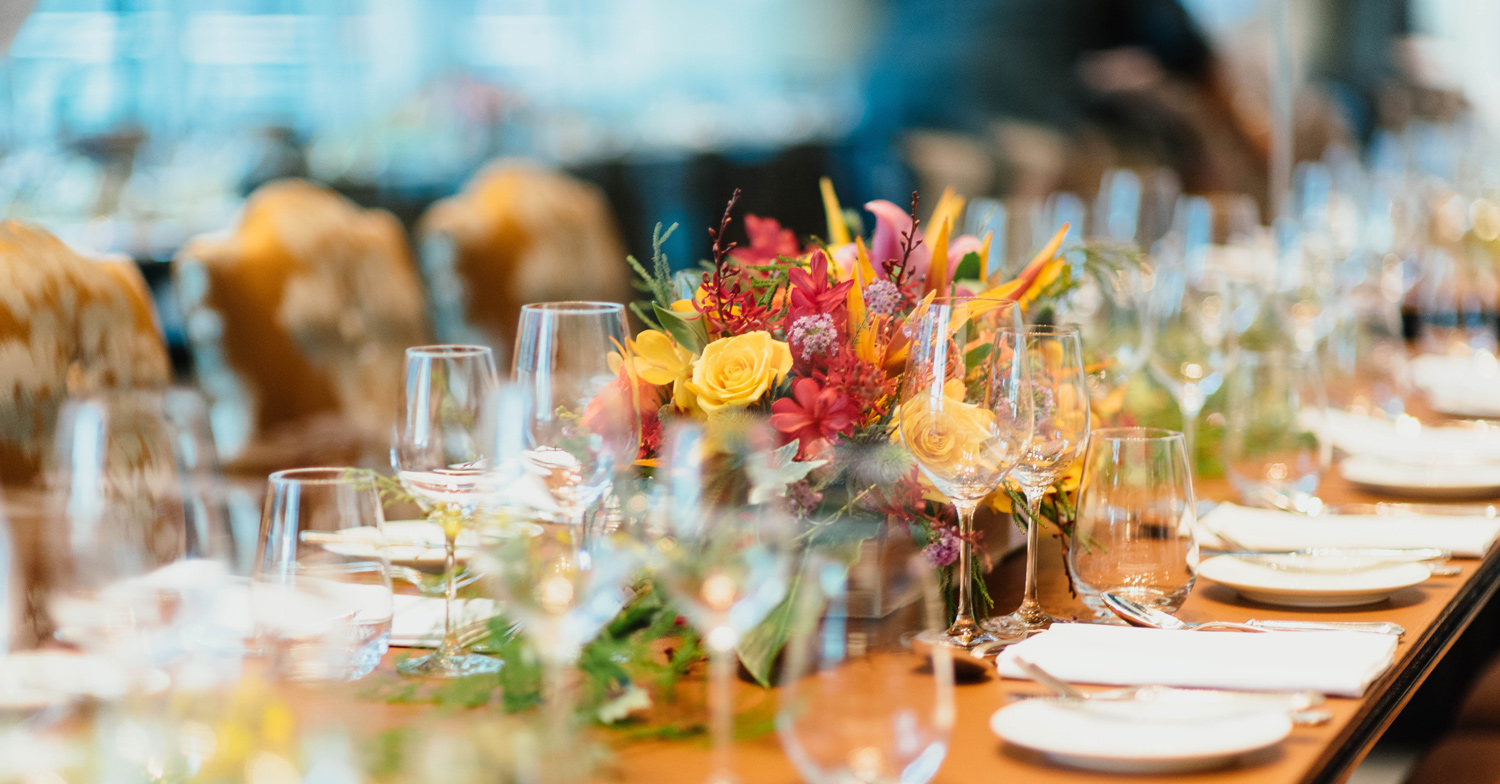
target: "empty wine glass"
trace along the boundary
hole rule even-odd
[[[1027,498],[1027,564],[1023,599],[1019,608],[1008,615],[987,619],[982,626],[1003,639],[1017,641],[1050,625],[1053,619],[1041,608],[1037,595],[1037,564],[1040,509],[1044,494],[1079,456],[1089,431],[1090,416],[1081,343],[1077,329],[1072,327],[1031,326],[1024,329],[1025,359],[1029,366],[1027,383],[1032,399],[1032,437],[1011,475]]]
[[[936,298],[913,313],[908,323],[910,346],[897,415],[900,435],[923,475],[954,504],[959,523],[960,545],[957,574],[958,603],[954,621],[940,639],[941,643],[967,648],[997,639],[980,627],[973,616],[971,531],[974,512],[980,500],[996,489],[1023,457],[1032,435],[1032,393],[1029,386],[1026,344],[1018,305],[1011,301],[973,298]]]
[[[456,633],[457,615],[455,604],[458,577],[457,538],[463,528],[476,526],[481,509],[496,506],[507,483],[504,472],[509,456],[495,454],[500,403],[500,387],[491,350],[483,346],[433,345],[406,349],[405,376],[392,451],[392,464],[400,481],[422,509],[428,520],[442,527],[445,541],[445,633],[439,646],[432,654],[403,661],[397,668],[403,674],[450,678],[499,670],[500,660],[467,652]]]
[[[1206,264],[1212,237],[1211,207],[1204,198],[1185,198],[1179,208],[1179,225],[1158,244],[1153,288],[1154,332],[1150,363],[1151,372],[1171,391],[1182,413],[1184,435],[1190,460],[1196,458],[1197,421],[1208,398],[1221,386],[1227,356],[1230,321],[1227,282],[1222,274]]]
[[[915,600],[879,617],[862,617],[850,609],[859,601],[847,565],[824,557],[809,558],[800,578],[792,612],[791,633],[785,649],[776,726],[783,746],[804,780],[816,784],[843,784],[847,782],[889,782],[893,784],[924,784],[935,776],[945,757],[955,718],[952,651],[948,646],[912,644],[917,636],[942,632],[944,607],[934,568],[926,557],[918,553],[893,574],[892,590]]]
[[[375,483],[365,472],[347,468],[304,468],[272,473],[251,582],[251,612],[264,652],[270,653],[275,671],[293,680],[358,680],[373,670],[386,652],[392,620],[393,602],[389,558],[384,544],[382,505]]]
[[[737,781],[732,764],[733,709],[732,694],[737,645],[783,600],[788,584],[794,523],[781,496],[785,489],[771,469],[772,440],[766,423],[748,416],[715,418],[707,431],[694,424],[678,424],[668,433],[662,467],[665,536],[657,544],[658,578],[685,616],[702,633],[709,649],[711,729],[715,753],[710,782]]]
[[[1154,428],[1107,428],[1091,431],[1085,452],[1074,530],[1067,561],[1082,600],[1102,618],[1114,617],[1103,605],[1099,593],[1112,592],[1171,613],[1179,608],[1195,583],[1198,561],[1193,488],[1183,434]]]
[[[1299,353],[1241,351],[1237,354],[1227,382],[1227,423],[1224,449],[1228,477],[1246,504],[1316,513],[1321,504],[1316,495],[1318,485],[1331,460],[1331,445],[1319,435],[1328,401],[1314,355]]]
[[[514,361],[514,381],[525,391],[528,404],[525,433],[528,463],[544,482],[561,518],[581,527],[589,510],[599,501],[619,471],[631,465],[639,448],[640,431],[635,388],[628,373],[619,371],[615,364],[631,362],[624,306],[613,303],[582,302],[530,303],[522,308]]]
[[[58,638],[138,668],[160,666],[204,650],[204,645],[217,641],[211,610],[228,581],[232,542],[203,401],[190,391],[170,390],[117,392],[66,402],[59,412],[56,435],[45,473],[59,527],[45,542],[51,591],[49,606]]]

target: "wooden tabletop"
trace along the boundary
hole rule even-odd
[[[1437,577],[1373,606],[1338,610],[1307,610],[1258,606],[1239,599],[1234,591],[1201,580],[1178,615],[1188,621],[1282,618],[1393,621],[1406,628],[1394,666],[1359,699],[1331,698],[1326,707],[1334,714],[1333,722],[1317,727],[1296,727],[1285,743],[1229,768],[1201,774],[1173,776],[1172,781],[1269,784],[1342,781],[1352,771],[1500,583],[1500,551],[1499,547],[1483,560],[1454,560],[1464,572],[1454,577]],[[1003,680],[993,675],[981,682],[957,686],[957,717],[948,756],[935,781],[965,784],[976,782],[1075,784],[1121,781],[1123,777],[1077,771],[1055,765],[1039,756],[1005,746],[988,729],[989,717],[1016,693],[1038,694],[1044,691],[1030,682]],[[655,742],[619,747],[619,780],[644,784],[701,784],[708,769],[709,753],[705,743]],[[746,784],[800,781],[773,734],[737,745],[735,766]],[[1057,540],[1043,538],[1041,599],[1045,608],[1056,616],[1086,615],[1082,605],[1068,596]],[[1019,602],[1022,558],[1013,556],[998,567],[993,577],[997,611],[1006,612]],[[1331,504],[1382,500],[1358,492],[1335,476],[1326,480],[1319,494]],[[1224,498],[1230,495],[1223,482],[1202,482],[1199,497]],[[751,693],[741,694],[747,702],[765,698]],[[741,692],[759,691],[745,684]]]

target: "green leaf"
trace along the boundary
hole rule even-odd
[[[980,258],[978,253],[971,251],[962,257],[953,274],[953,280],[976,280],[983,277],[980,267]]]
[[[965,365],[967,370],[972,370],[981,364],[988,358],[994,347],[992,343],[983,343],[968,352],[965,357]]]
[[[755,680],[764,687],[770,687],[773,667],[776,659],[790,638],[797,587],[800,580],[800,571],[789,580],[786,596],[767,616],[762,622],[742,637],[737,648],[740,661]]]
[[[695,354],[700,353],[709,341],[707,331],[702,318],[689,320],[670,310],[656,305],[655,312],[663,328],[682,346]]]

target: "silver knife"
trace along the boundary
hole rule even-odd
[[[1271,631],[1351,631],[1389,634],[1403,637],[1406,629],[1398,624],[1387,622],[1306,621],[1302,620],[1258,620],[1252,619],[1243,622],[1247,625]]]

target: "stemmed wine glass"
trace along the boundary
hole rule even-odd
[[[678,424],[668,433],[662,469],[665,536],[657,544],[659,579],[690,622],[702,632],[709,648],[711,729],[715,753],[711,782],[735,782],[731,760],[733,719],[732,689],[737,645],[784,599],[789,579],[793,526],[771,466],[772,442],[767,424],[749,416],[716,418],[707,431],[694,424]]]
[[[1032,394],[1028,381],[1025,337],[1018,303],[1006,300],[973,298],[936,298],[913,313],[908,325],[910,345],[898,412],[900,436],[925,477],[953,503],[959,521],[960,549],[957,574],[958,601],[953,624],[934,641],[965,648],[998,639],[980,627],[973,614],[971,534],[975,509],[982,498],[995,490],[1024,456],[1033,433]]]
[[[624,306],[614,303],[586,302],[555,302],[524,305],[520,319],[513,372],[515,382],[524,391],[528,406],[524,433],[528,464],[546,486],[560,518],[581,527],[589,510],[599,502],[618,472],[632,463],[639,447],[640,427],[636,403],[637,391],[628,372],[618,372],[614,364],[631,362]]]
[[[446,586],[444,636],[438,648],[429,655],[404,661],[397,668],[403,674],[451,678],[499,671],[501,660],[467,652],[457,634],[456,594],[458,574],[457,537],[462,529],[475,525],[481,509],[496,504],[506,481],[501,470],[511,456],[494,454],[501,440],[495,436],[501,395],[492,352],[487,346],[433,345],[406,349],[405,378],[392,452],[392,464],[402,485],[411,493],[430,521],[440,526],[444,534]]]
[[[1196,459],[1197,422],[1208,397],[1222,384],[1229,343],[1231,316],[1226,277],[1207,263],[1212,236],[1211,209],[1206,199],[1184,199],[1178,228],[1157,244],[1153,302],[1155,328],[1150,363],[1151,371],[1171,392],[1181,409],[1186,447],[1190,462]]]
[[[1009,640],[1019,640],[1050,625],[1053,619],[1042,610],[1037,598],[1037,563],[1040,507],[1045,493],[1080,454],[1089,430],[1090,415],[1079,331],[1074,327],[1031,326],[1024,329],[1034,427],[1030,443],[1012,474],[1027,499],[1027,563],[1024,596],[1020,607],[1009,615],[988,619],[983,625],[985,629]]]

